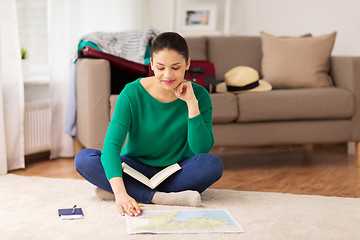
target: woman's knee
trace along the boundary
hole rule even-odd
[[[96,156],[96,151],[100,151],[99,150],[93,149],[81,149],[76,155],[74,161],[75,167],[77,171],[78,171],[89,165],[89,161],[91,157]]]
[[[221,178],[223,174],[224,168],[223,162],[220,157],[216,156],[218,155],[211,154],[212,156],[212,164],[215,166],[217,179],[220,179]]]
[[[85,156],[88,151],[88,149],[83,149],[81,150],[75,155],[74,162],[76,170],[81,169],[81,165],[83,164]]]
[[[212,173],[210,174],[218,180],[219,179],[220,179],[223,173],[224,167],[222,160],[216,155],[208,153],[202,153],[200,157],[201,158],[202,158],[205,160],[203,164],[204,164],[204,169],[206,169]]]

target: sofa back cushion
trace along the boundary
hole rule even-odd
[[[234,67],[242,65],[251,67],[259,71],[261,77],[261,57],[262,59],[261,41],[260,37],[246,36],[216,36],[214,37],[208,37],[208,54],[209,60],[215,64],[216,70],[216,76],[217,80],[224,80],[224,76],[226,72]]]
[[[186,40],[188,45],[190,58],[193,60],[206,60],[208,59],[207,52],[207,41],[206,37],[187,37]]]
[[[330,56],[335,40],[336,32],[316,37],[290,37],[286,38],[282,37],[277,37],[267,33],[261,32],[263,58],[262,59],[262,72],[264,76],[264,79],[271,83],[274,88],[301,88],[328,87],[333,85],[329,75],[330,65]]]

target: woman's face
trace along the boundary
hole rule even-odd
[[[151,66],[157,80],[161,87],[168,90],[172,90],[180,84],[184,79],[185,71],[189,69],[190,63],[190,59],[186,62],[184,56],[174,50],[164,48],[166,49],[161,50],[154,53],[151,59]]]

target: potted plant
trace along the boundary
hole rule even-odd
[[[23,47],[21,49],[21,59],[24,60],[28,58],[28,54],[26,49]]]
[[[21,47],[21,55],[22,63],[23,79],[26,80],[29,76],[29,66],[28,57],[28,53],[27,49],[26,49],[23,47]]]

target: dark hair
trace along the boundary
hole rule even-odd
[[[176,51],[183,56],[187,62],[189,58],[189,53],[188,46],[186,41],[182,36],[175,32],[164,32],[162,33],[156,37],[152,44],[151,49],[151,57],[152,57],[154,53],[161,50],[166,48],[171,50],[175,50]]]

